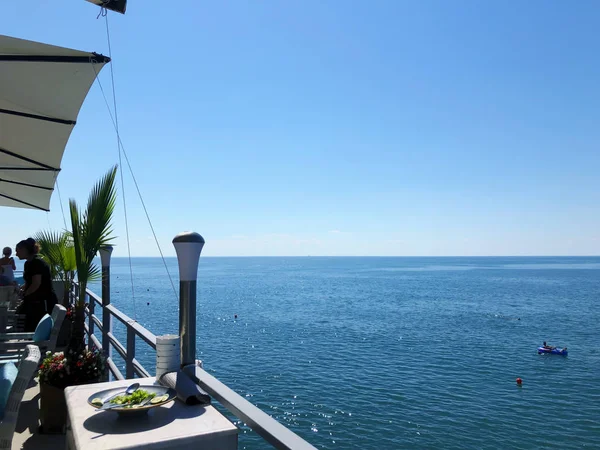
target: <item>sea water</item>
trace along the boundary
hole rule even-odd
[[[217,258],[201,257],[198,276],[197,351],[205,369],[318,448],[395,449],[600,448],[600,258],[381,258],[375,257],[333,258],[325,257]],[[157,335],[178,332],[177,261],[173,258],[165,260],[173,285],[161,258],[133,258],[133,291],[128,259],[112,258],[112,303]],[[240,429],[240,449],[268,448],[268,444],[237,420]],[[137,359],[152,372],[155,355],[142,340],[137,341]],[[551,345],[568,346],[569,356],[538,355],[536,349],[545,339]],[[115,332],[125,343],[125,328],[115,324]],[[515,383],[518,376],[524,381],[521,387]],[[99,294],[99,284],[91,288]]]

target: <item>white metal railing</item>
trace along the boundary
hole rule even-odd
[[[115,363],[112,357],[107,357],[108,367],[113,376],[119,380],[132,378],[136,375],[140,377],[148,377],[153,376],[136,360],[136,335],[144,341],[152,348],[156,350],[156,336],[138,323],[120,311],[113,304],[103,305],[102,299],[88,289],[86,292],[89,300],[86,309],[86,320],[85,329],[88,336],[88,342],[101,351],[103,346],[94,334],[95,327],[102,331],[103,335],[107,335],[110,346],[125,360],[125,377]],[[316,448],[227,386],[201,368],[196,366],[195,371],[188,374],[199,386],[237,418],[241,420],[276,449],[312,450]],[[104,329],[102,325],[110,322],[99,318],[95,313],[96,305],[102,309],[102,317],[108,315],[115,318],[126,326],[127,334],[127,342],[126,347],[116,338],[110,329]],[[110,354],[105,349],[105,354]]]
[[[103,306],[102,299],[87,288],[86,293],[89,300],[86,309],[86,317],[88,321],[85,325],[85,329],[89,339],[96,348],[102,351],[103,347],[94,334],[96,325],[102,333],[107,335],[110,347],[116,351],[125,361],[125,375],[123,375],[110,355],[112,353],[106,350],[107,362],[110,371],[116,379],[131,379],[136,376],[143,377],[150,377],[151,375],[139,362],[136,358],[136,335],[144,341],[153,349],[156,350],[156,336],[137,322],[126,315],[111,304]],[[95,307],[97,304],[102,310],[102,315],[109,314],[111,318],[115,318],[126,326],[127,334],[127,341],[125,346],[118,340],[111,330],[104,330],[103,326],[103,322],[95,313]]]

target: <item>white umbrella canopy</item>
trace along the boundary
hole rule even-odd
[[[73,129],[80,109],[90,88],[101,69],[110,59],[101,55],[0,35],[0,206],[38,209],[48,211],[53,190],[66,144]]]

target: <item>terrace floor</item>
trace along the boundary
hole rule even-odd
[[[65,449],[65,435],[55,434],[38,434],[39,418],[39,385],[34,380],[30,387],[26,390],[19,410],[19,414],[12,443],[12,450],[21,449],[42,450],[49,449],[53,450],[58,449]]]

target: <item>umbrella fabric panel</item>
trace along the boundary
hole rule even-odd
[[[109,59],[101,55],[44,44],[0,35],[0,206],[32,208],[48,210],[52,192],[59,170],[65,147],[76,122],[82,104],[97,75]]]

